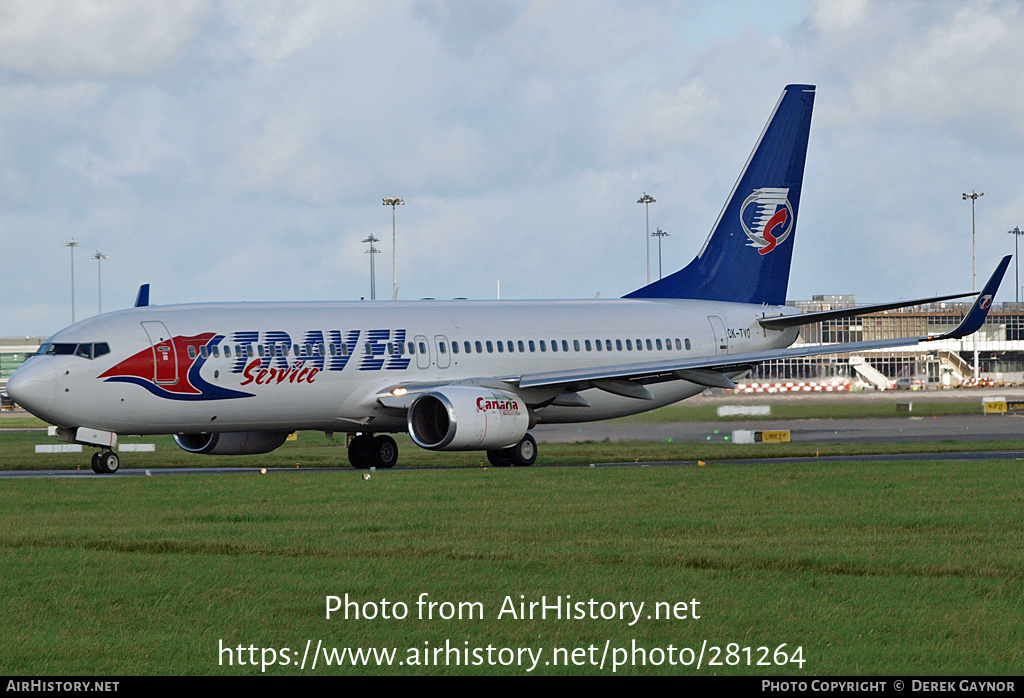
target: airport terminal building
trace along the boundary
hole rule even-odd
[[[994,304],[980,332],[964,339],[922,343],[918,346],[769,362],[756,367],[749,377],[754,380],[821,380],[831,378],[845,378],[867,382],[879,388],[901,378],[916,380],[930,387],[955,386],[972,382],[975,348],[978,353],[979,379],[999,382],[1024,383],[1024,302]],[[956,327],[970,308],[970,303],[952,303],[946,302],[888,311],[850,318],[827,321],[803,327],[798,342],[810,344],[882,340],[945,333]],[[856,304],[854,295],[816,295],[809,301],[792,301],[787,304],[807,312],[852,307]]]

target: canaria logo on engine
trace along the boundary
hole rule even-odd
[[[792,206],[788,199],[789,188],[761,188],[753,191],[744,201],[740,210],[740,224],[751,241],[750,245],[758,249],[759,254],[764,255],[769,253],[788,238],[793,228],[793,213]]]

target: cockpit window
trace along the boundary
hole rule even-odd
[[[71,343],[44,343],[36,353],[36,355],[73,355],[88,359],[98,358],[111,352],[108,343],[104,342],[98,343],[83,343],[79,344]]]
[[[77,345],[72,343],[49,343],[40,347],[39,354],[52,355],[71,355],[75,353]]]

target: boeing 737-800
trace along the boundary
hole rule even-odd
[[[58,427],[58,439],[99,447],[92,469],[110,474],[120,467],[114,448],[118,435],[173,434],[178,446],[195,454],[258,454],[276,449],[296,429],[355,434],[347,453],[355,468],[391,468],[399,458],[395,440],[388,434],[407,431],[416,445],[433,450],[484,450],[494,465],[531,465],[538,451],[529,430],[536,424],[601,420],[650,410],[698,394],[708,387],[733,387],[733,379],[762,361],[912,344],[925,340],[966,336],[981,327],[1010,258],[1004,258],[960,326],[947,335],[793,348],[799,325],[970,294],[806,314],[785,305],[815,88],[809,85],[787,85],[698,256],[685,268],[616,300],[559,301],[227,303],[151,306],[144,286],[135,307],[86,319],[56,333],[10,379],[7,392],[22,407]]]

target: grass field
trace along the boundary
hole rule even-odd
[[[618,673],[952,674],[1019,673],[1024,669],[1024,467],[1016,462],[821,463],[658,467],[407,470],[374,473],[369,481],[356,472],[4,481],[0,487],[0,614],[0,674],[254,674],[260,667],[219,664],[220,640],[228,647],[290,649],[297,663],[305,646],[398,648],[398,660],[408,659],[408,648],[458,647],[543,648],[535,673],[609,673],[615,648],[718,645],[759,648],[801,650],[802,665],[746,667],[746,654],[718,657],[723,666],[669,666],[622,666]],[[622,620],[518,620],[497,617],[506,594],[516,601],[571,595],[573,601],[645,602],[644,616],[632,627]],[[325,620],[325,596],[347,594],[362,602],[406,602],[411,612],[406,620]],[[322,658],[315,672],[292,666],[268,666],[267,674],[526,673],[526,667],[324,667]],[[484,618],[419,620],[415,603],[421,592],[438,602],[480,602]],[[602,648],[611,646],[607,666],[550,666],[554,648]],[[647,620],[654,602],[686,602],[698,599],[700,619]]]

